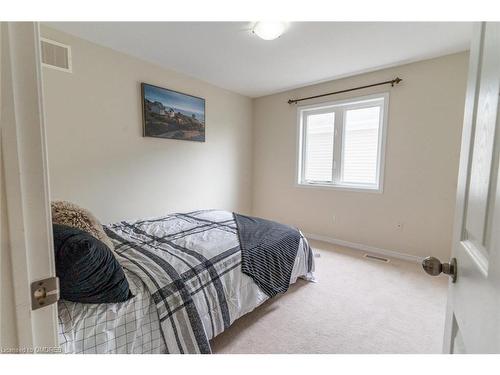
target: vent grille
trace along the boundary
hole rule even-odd
[[[390,261],[388,258],[385,258],[383,257],[370,254],[365,254],[362,256],[368,259],[382,262],[387,263]]]
[[[43,66],[67,72],[72,72],[71,59],[71,47],[67,45],[48,39],[42,38],[41,41],[41,50],[42,64]]]

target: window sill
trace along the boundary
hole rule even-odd
[[[373,187],[350,185],[345,185],[321,183],[310,183],[298,182],[294,185],[299,188],[308,188],[319,189],[334,190],[354,192],[359,192],[376,193],[380,194],[384,192],[382,186],[377,187]]]

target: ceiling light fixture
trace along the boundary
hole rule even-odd
[[[273,40],[281,36],[285,30],[285,22],[257,22],[253,28],[252,32],[261,38],[265,40]]]

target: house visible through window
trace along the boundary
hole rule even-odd
[[[386,115],[388,102],[388,93],[379,95],[313,106],[299,107],[300,142],[299,147],[299,170],[298,181],[300,185],[321,186],[328,186],[349,189],[382,190],[382,181]]]

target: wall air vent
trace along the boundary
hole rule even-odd
[[[67,72],[72,72],[71,54],[71,46],[66,45],[52,40],[41,38],[41,48],[42,66],[48,67],[54,69]]]
[[[390,261],[388,258],[385,258],[383,257],[370,254],[365,254],[362,256],[368,259],[382,262],[387,263]]]

